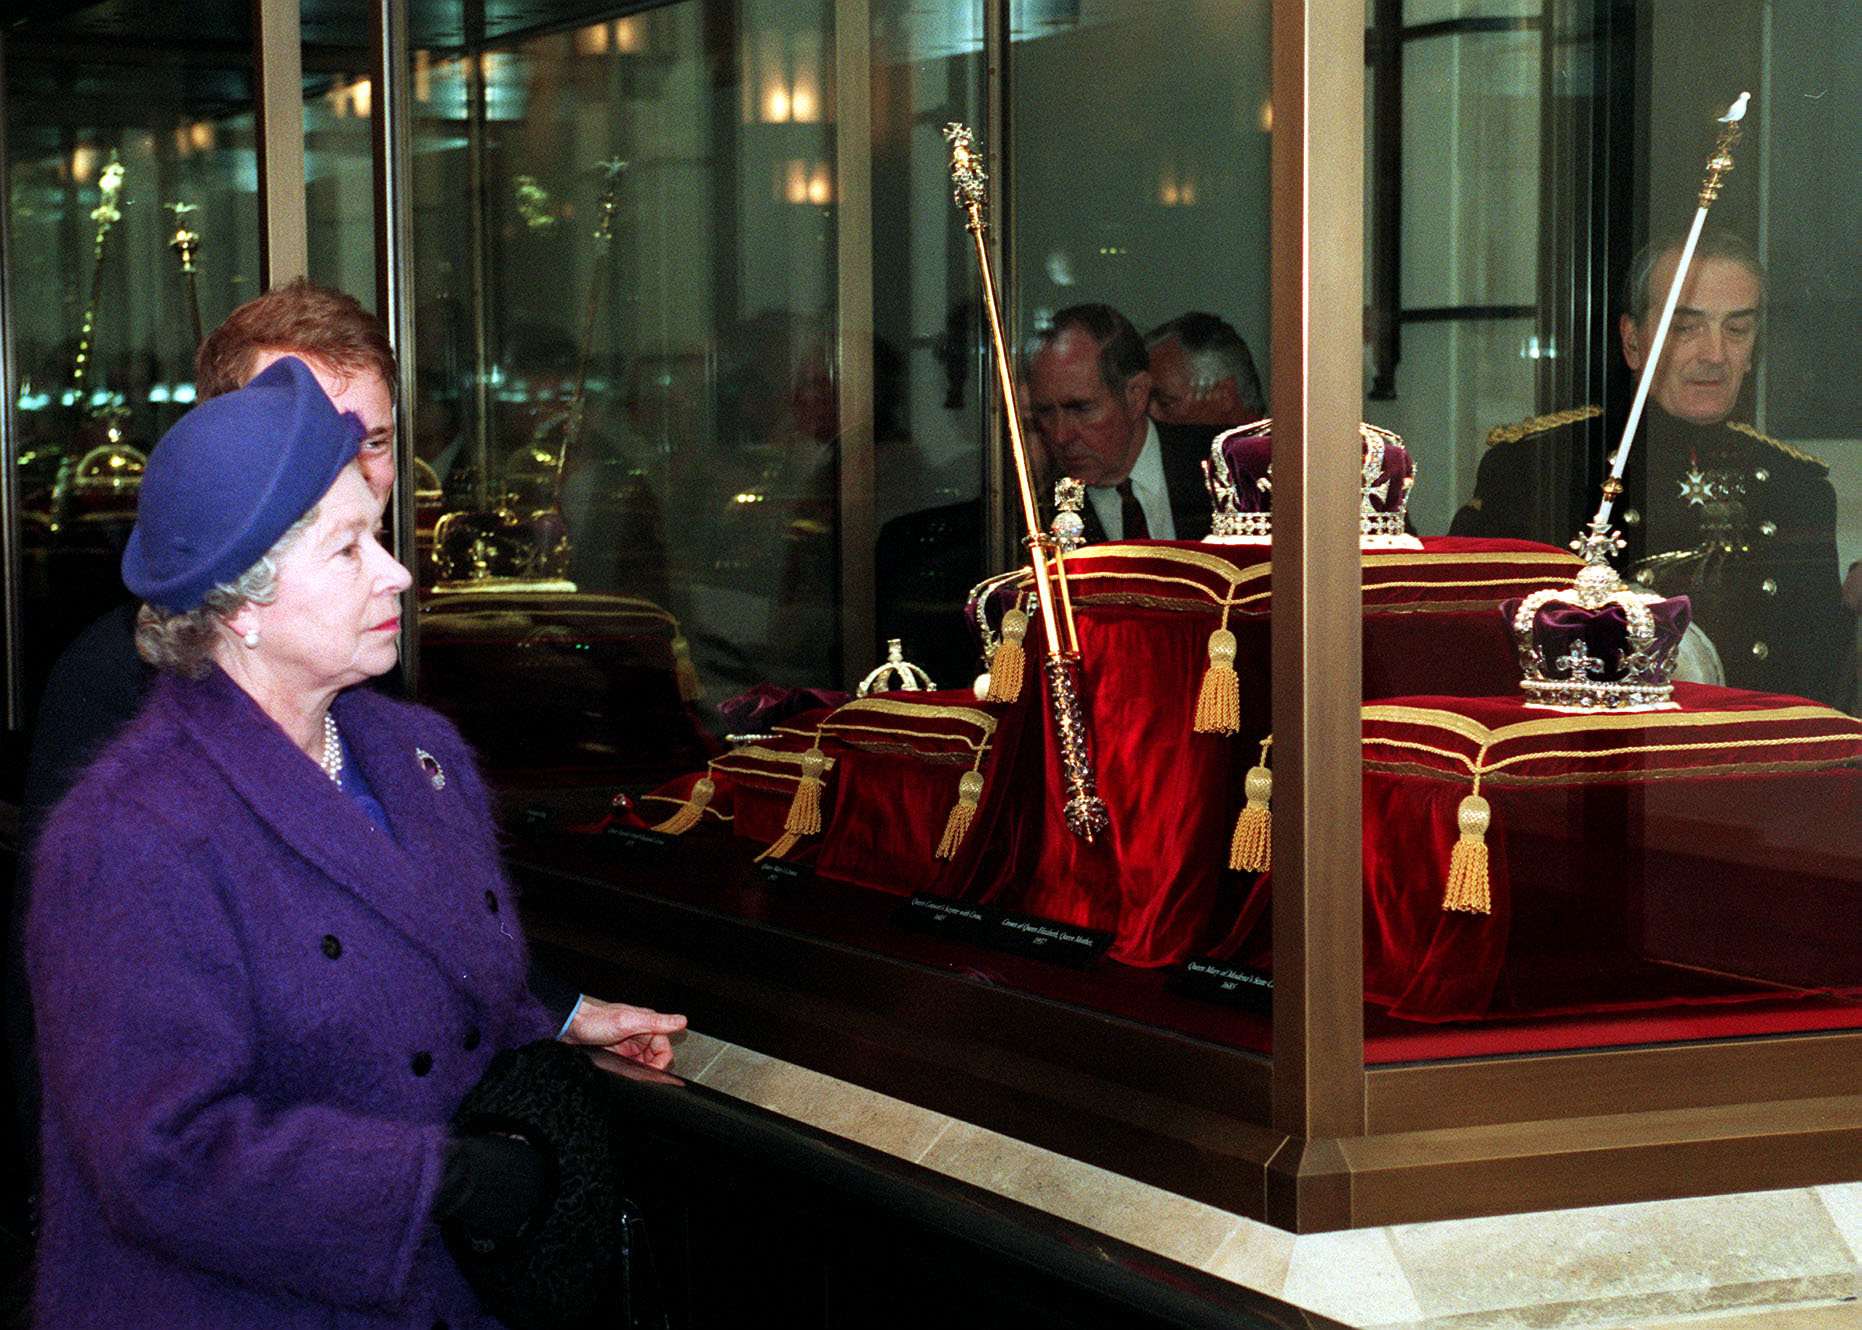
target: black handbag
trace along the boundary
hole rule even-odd
[[[602,1073],[593,1065],[587,1052],[549,1039],[498,1054],[455,1114],[451,1129],[461,1138],[481,1133],[516,1136],[530,1143],[543,1159],[549,1183],[539,1213],[513,1238],[496,1242],[476,1237],[454,1222],[442,1226],[456,1262],[489,1310],[514,1330],[591,1330],[595,1325],[652,1328],[665,1325],[642,1212],[623,1198],[624,1161],[617,1143],[621,1126]]]

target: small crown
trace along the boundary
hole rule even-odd
[[[1269,417],[1225,432],[1212,441],[1210,456],[1202,464],[1212,507],[1212,540],[1216,543],[1264,543],[1272,539],[1272,421]],[[1399,544],[1413,547],[1414,540],[1405,533],[1406,506],[1416,471],[1410,454],[1398,434],[1361,422],[1362,473],[1360,515],[1361,543],[1368,547]]]
[[[1588,560],[1570,588],[1542,590],[1500,606],[1510,623],[1522,669],[1522,690],[1529,706],[1572,711],[1673,709],[1672,678],[1679,648],[1692,614],[1687,597],[1668,598],[1627,588],[1607,559],[1621,545],[1617,533],[1593,530],[1572,544]]]
[[[876,691],[883,692],[893,688],[909,691],[927,691],[935,689],[935,685],[928,674],[918,666],[904,659],[901,639],[888,639],[888,655],[886,661],[866,675],[857,688],[856,696],[865,697]],[[897,682],[889,685],[889,681],[896,676]]]

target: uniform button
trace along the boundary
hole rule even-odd
[[[1754,479],[1760,482],[1765,482],[1769,480],[1769,472],[1767,468],[1760,467],[1755,469],[1753,473]]]
[[[430,1072],[433,1062],[432,1054],[423,1050],[413,1055],[411,1062],[411,1070],[416,1077],[424,1077]]]
[[[1759,641],[1752,644],[1751,652],[1754,657],[1759,660],[1764,660],[1768,658],[1769,654],[1769,647],[1767,643],[1763,641]]]
[[[321,941],[321,951],[330,960],[337,960],[342,955],[342,946],[339,939],[333,934],[326,934]]]
[[[488,910],[494,914],[498,913],[500,907],[498,899],[494,891],[487,889],[484,895],[485,902]]]
[[[1778,589],[1778,584],[1776,580],[1772,578],[1767,578],[1762,581],[1760,589],[1767,596],[1776,596]]]
[[[1622,511],[1622,520],[1626,526],[1637,526],[1642,519],[1639,510],[1627,508]]]
[[[469,1052],[474,1050],[480,1045],[482,1037],[481,1031],[476,1026],[468,1028],[463,1040],[463,1049]]]
[[[1777,530],[1777,524],[1770,520],[1766,520],[1760,523],[1759,528],[1760,533],[1767,537],[1775,535]]]

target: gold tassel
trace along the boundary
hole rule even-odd
[[[822,775],[826,768],[827,760],[818,744],[803,753],[800,779],[785,820],[785,832],[799,837],[819,834],[822,828],[822,813],[821,804],[823,785]]]
[[[1492,912],[1489,872],[1489,852],[1484,837],[1491,824],[1491,809],[1488,801],[1475,792],[1464,798],[1459,805],[1457,819],[1460,835],[1452,851],[1447,884],[1442,908],[1446,910],[1488,915]]]
[[[959,785],[958,801],[950,810],[942,837],[935,851],[935,858],[946,860],[954,858],[973,822],[984,787],[984,778],[979,771],[973,770],[962,775]]]
[[[716,789],[715,783],[708,775],[695,782],[685,801],[667,818],[653,827],[654,831],[675,836],[684,834],[698,824]]]
[[[689,703],[697,701],[702,697],[702,689],[687,639],[682,633],[676,630],[671,642],[676,684],[681,700]]]
[[[1271,865],[1271,821],[1270,802],[1272,787],[1271,773],[1266,764],[1270,739],[1262,744],[1259,764],[1250,769],[1245,779],[1245,804],[1238,816],[1231,842],[1229,864],[1234,870],[1258,873],[1267,872]]]
[[[1208,644],[1209,664],[1203,677],[1194,720],[1194,732],[1231,735],[1238,731],[1240,720],[1239,684],[1234,664],[1237,653],[1237,639],[1227,628],[1225,623],[1211,634]]]
[[[756,856],[753,862],[759,862],[771,858],[781,860],[799,842],[800,837],[792,833],[785,832],[781,837]]]
[[[989,683],[983,701],[1014,702],[1019,698],[1022,689],[1025,664],[1025,649],[1023,644],[1029,625],[1028,615],[1018,608],[1005,612],[1001,627],[1001,639],[990,660]]]

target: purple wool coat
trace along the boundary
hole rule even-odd
[[[44,1086],[42,1209],[34,1314],[38,1327],[298,1328],[495,1327],[446,1252],[430,1212],[441,1177],[446,1121],[497,1051],[554,1033],[554,1023],[526,990],[526,956],[512,890],[501,869],[486,793],[463,740],[435,713],[355,688],[337,698],[332,711],[395,831],[388,837],[219,669],[200,682],[162,677],[141,712],[54,811],[38,848],[26,940]]]

